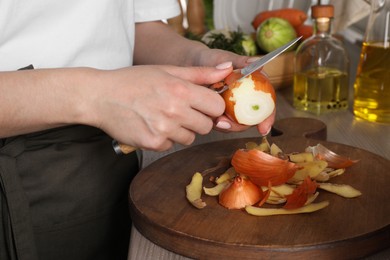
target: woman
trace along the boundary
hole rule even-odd
[[[220,96],[203,86],[222,80],[236,67],[246,66],[251,59],[220,50],[210,50],[202,44],[182,38],[160,21],[178,15],[180,10],[176,0],[70,0],[66,1],[40,0],[0,0],[0,139],[0,175],[1,187],[0,206],[1,210],[0,259],[126,259],[131,223],[128,215],[127,192],[131,179],[138,170],[136,154],[117,156],[111,146],[111,139],[140,148],[161,151],[169,149],[174,142],[186,145],[193,143],[196,134],[206,134],[214,127],[223,131],[241,131],[246,129],[223,116],[224,102]],[[267,134],[273,121],[273,116],[258,126],[260,133]]]

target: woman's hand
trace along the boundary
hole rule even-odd
[[[231,63],[225,63],[215,67],[187,67],[161,66],[136,66],[129,68],[112,71],[100,71],[97,76],[98,84],[91,99],[90,115],[90,123],[102,129],[121,143],[128,144],[140,148],[155,150],[165,150],[170,148],[174,142],[186,145],[190,144],[194,141],[196,133],[203,135],[209,133],[213,127],[213,120],[223,114],[225,106],[222,96],[203,86],[212,84],[225,78],[232,70]]]
[[[226,116],[222,115],[215,120],[215,129],[224,132],[237,132],[246,130],[251,127],[250,126],[242,125],[235,122],[231,120]],[[265,136],[269,134],[271,130],[271,128],[273,124],[274,123],[276,110],[274,110],[272,114],[266,119],[262,122],[256,126],[259,132],[262,136]]]
[[[135,64],[173,64],[179,66],[208,66],[213,67],[229,61],[233,63],[233,68],[242,68],[248,65],[258,59],[258,57],[241,56],[231,52],[215,49],[210,49],[204,44],[198,41],[191,41],[180,36],[165,24],[161,22],[147,22],[136,24],[136,39],[134,57]],[[216,120],[217,129],[224,131],[243,131],[249,127],[243,126],[233,122],[224,116]],[[256,127],[262,135],[267,134],[270,130],[275,118],[275,112],[270,117]],[[211,84],[216,82],[211,82]]]

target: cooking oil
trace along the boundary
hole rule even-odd
[[[354,114],[359,117],[372,122],[390,123],[390,48],[388,42],[386,47],[383,42],[379,43],[369,43],[363,42],[360,60],[358,67],[356,80],[354,86]]]
[[[316,67],[318,68],[313,68],[307,71],[296,73],[294,77],[294,107],[301,110],[312,112],[316,114],[320,114],[334,111],[347,109],[348,105],[348,74],[337,69],[326,67]]]
[[[293,106],[298,109],[318,114],[348,109],[349,73],[349,59],[348,54],[342,42],[331,34],[331,28],[334,15],[334,9],[333,5],[314,5],[311,9],[311,14],[313,19],[314,31],[313,35],[301,43],[296,50],[294,62],[295,67],[294,80]]]

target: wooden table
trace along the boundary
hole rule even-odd
[[[277,91],[277,111],[276,120],[291,117],[302,117],[315,118],[324,122],[327,126],[327,140],[360,148],[379,155],[390,161],[390,125],[367,122],[354,117],[352,112],[353,86],[360,48],[358,46],[347,43],[352,65],[350,79],[351,77],[350,108],[346,111],[336,112],[319,116],[304,112],[295,110],[292,106],[292,87],[283,88]],[[133,227],[131,236],[131,240],[129,250],[129,259],[134,260],[160,259],[165,260],[180,260],[189,259],[164,249],[154,244],[139,233],[137,229]],[[214,141],[246,137],[254,137],[259,136],[257,129],[253,128],[241,133],[222,133],[215,131],[205,136],[199,136],[193,145]],[[145,167],[154,161],[173,152],[186,148],[176,144],[171,150],[162,153],[152,152],[143,152],[142,157],[142,166]],[[390,248],[367,258],[371,260],[382,259],[390,259]]]

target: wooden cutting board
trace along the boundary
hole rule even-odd
[[[196,259],[311,259],[315,257],[321,259],[347,259],[363,257],[390,246],[390,162],[378,155],[353,147],[326,141],[326,126],[318,120],[303,118],[290,118],[275,123],[273,132],[280,135],[268,138],[270,143],[275,142],[285,153],[303,151],[306,147],[320,143],[339,154],[355,159],[361,159],[358,163],[347,169],[346,173],[331,180],[332,183],[343,183],[351,185],[362,192],[362,196],[352,199],[347,199],[321,190],[317,202],[327,200],[331,203],[328,207],[317,212],[306,214],[260,217],[252,216],[241,210],[228,210],[219,205],[216,197],[202,196],[207,206],[200,210],[189,204],[185,197],[185,187],[190,181],[193,174],[215,166],[222,157],[231,156],[236,149],[243,148],[246,142],[251,141],[260,142],[260,138],[250,138],[220,141],[196,146],[171,154],[156,161],[141,171],[132,182],[130,189],[130,210],[133,222],[139,231],[154,243],[179,254]],[[208,176],[204,178],[204,186],[213,186],[208,180]]]

